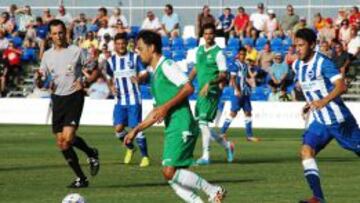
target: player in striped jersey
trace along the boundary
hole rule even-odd
[[[346,149],[354,152],[360,156],[360,130],[355,119],[340,97],[346,90],[346,86],[344,80],[333,62],[328,58],[320,53],[314,51],[316,43],[316,35],[312,30],[305,28],[296,32],[295,37],[295,41],[296,49],[299,59],[293,63],[293,67],[296,79],[300,85],[305,96],[307,104],[303,110],[305,112],[309,110],[313,113],[314,119],[303,135],[303,143],[301,151],[302,164],[304,168],[304,174],[313,193],[313,197],[307,200],[300,201],[300,203],[323,203],[325,200],[321,187],[319,174],[319,170],[315,161],[315,157],[332,139],[336,139],[341,146]]]
[[[127,132],[124,127],[135,128],[141,121],[142,117],[141,96],[138,84],[138,82],[147,76],[147,72],[137,54],[127,51],[127,34],[117,34],[114,39],[116,53],[107,60],[107,66],[106,71],[109,83],[116,100],[113,113],[114,124],[116,137],[118,137],[122,142]],[[146,139],[141,131],[136,136],[136,141],[140,149],[143,158],[141,159],[140,167],[147,167],[150,163],[148,156]],[[124,160],[124,164],[129,164],[132,158],[134,151],[134,146],[131,142],[130,144],[126,144],[127,150]]]
[[[226,118],[221,131],[222,137],[226,138],[225,134],[231,124],[232,120],[237,116],[237,112],[242,109],[244,110],[245,118],[245,128],[247,140],[253,142],[257,142],[261,139],[253,136],[252,125],[252,118],[251,112],[252,110],[250,98],[251,92],[251,88],[246,80],[248,75],[248,68],[245,62],[246,50],[242,48],[238,54],[238,58],[231,67],[230,70],[231,77],[230,80],[230,84],[234,89],[234,93],[231,98],[231,110],[230,115]]]

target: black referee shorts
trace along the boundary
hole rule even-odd
[[[77,128],[79,125],[84,103],[84,92],[82,91],[78,91],[69,95],[63,96],[61,96],[53,94],[51,96],[53,106],[52,110],[53,114],[52,119],[52,126],[53,132],[54,134],[62,132],[64,126],[73,126]]]

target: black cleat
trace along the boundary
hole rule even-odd
[[[71,184],[66,187],[69,188],[84,188],[88,187],[89,183],[87,179],[88,178],[83,179],[79,178],[76,178]]]
[[[100,168],[100,164],[98,156],[99,156],[98,150],[96,148],[92,149],[94,150],[94,156],[88,158],[88,162],[90,167],[90,172],[91,176],[96,176],[98,173]]]

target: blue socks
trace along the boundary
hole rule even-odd
[[[148,157],[147,142],[146,138],[143,134],[142,132],[139,132],[136,137],[136,140],[137,144],[139,147],[142,157]]]
[[[230,126],[233,120],[233,118],[231,117],[227,117],[229,118],[226,118],[224,123],[220,131],[222,133],[220,134],[225,134],[228,129]]]
[[[311,159],[307,159],[302,161],[302,164],[304,168],[304,174],[307,181],[313,193],[313,196],[317,197],[319,199],[323,200],[324,198],[324,196],[321,188],[319,172],[317,165],[314,159],[312,157]]]
[[[246,135],[247,137],[251,137],[253,136],[252,125],[252,121],[251,117],[245,117],[245,129]]]

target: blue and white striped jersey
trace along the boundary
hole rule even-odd
[[[230,74],[234,76],[234,75],[238,77],[236,77],[237,83],[238,85],[242,95],[249,96],[251,95],[251,88],[247,82],[246,80],[248,73],[248,67],[246,63],[243,63],[238,60],[236,60],[231,67],[230,69],[229,67]]]
[[[335,65],[331,60],[321,53],[315,52],[313,57],[307,64],[300,60],[296,60],[293,64],[293,69],[295,73],[295,78],[300,84],[305,97],[307,102],[309,103],[313,101],[319,100],[325,97],[332,91],[334,87],[333,83],[342,77]],[[346,118],[352,116],[350,111],[345,105],[341,97],[337,97],[328,104],[323,108],[319,110],[313,111],[313,115],[316,120],[317,121],[323,124],[328,125],[336,124],[344,122]]]
[[[117,90],[117,95],[113,95],[117,97],[117,103],[123,105],[132,105],[141,104],[141,94],[139,89],[138,84],[136,84],[131,81],[131,77],[136,76],[139,74],[145,73],[146,71],[138,55],[132,52],[128,52],[126,55],[122,56],[115,54],[110,57],[107,61],[106,71],[108,79],[112,79]]]

